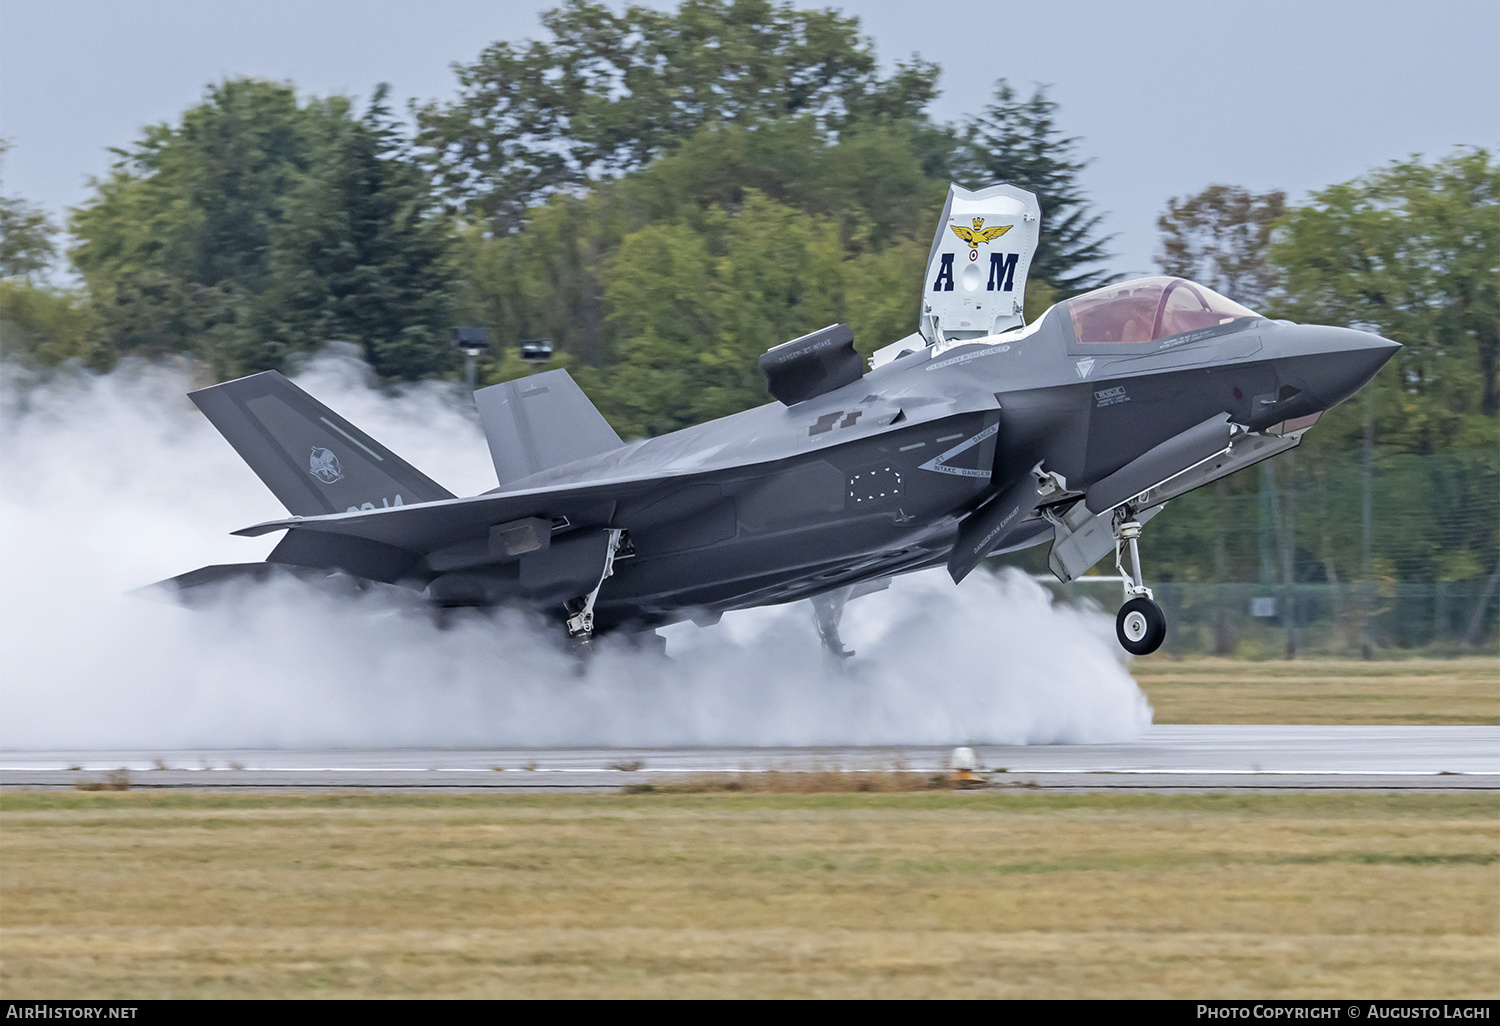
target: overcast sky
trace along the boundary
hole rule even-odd
[[[1081,137],[1080,152],[1093,160],[1084,182],[1116,238],[1112,271],[1154,271],[1155,219],[1167,200],[1217,182],[1288,191],[1293,198],[1415,153],[1435,158],[1462,144],[1495,149],[1500,139],[1500,4],[1492,0],[1345,0],[1067,2],[850,0],[834,5],[859,16],[884,63],[917,52],[943,67],[937,117],[954,121],[983,107],[998,76],[1027,89],[1034,82],[1050,83],[1064,132]],[[242,75],[290,81],[306,94],[343,93],[365,98],[377,82],[390,82],[397,99],[452,97],[451,61],[471,62],[489,41],[541,36],[538,13],[557,5],[553,0],[259,0],[255,4],[170,0],[0,0],[0,134],[13,144],[4,166],[4,189],[58,213],[86,198],[88,178],[108,170],[108,147],[127,145],[149,123],[174,120],[213,80]]]

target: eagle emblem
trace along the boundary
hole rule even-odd
[[[325,484],[332,484],[340,480],[343,475],[341,464],[335,454],[329,449],[318,447],[313,447],[310,454],[309,469],[310,474],[316,477]]]
[[[962,240],[968,243],[971,249],[970,260],[977,259],[978,246],[985,243],[995,240],[1010,230],[1011,225],[996,226],[988,228],[983,227],[985,218],[975,216],[972,220],[972,228],[956,225],[950,226],[952,231]]]

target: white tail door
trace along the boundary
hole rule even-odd
[[[1026,281],[1040,233],[1040,209],[1034,194],[1003,183],[973,192],[951,184],[929,256],[919,330],[929,345],[945,340],[980,337],[1021,325]]]

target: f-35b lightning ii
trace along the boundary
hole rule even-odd
[[[1368,382],[1399,346],[1368,332],[1268,319],[1190,280],[1153,277],[1111,285],[1058,304],[1030,324],[1023,323],[1024,289],[1042,220],[1035,196],[1007,185],[972,192],[952,186],[931,248],[917,332],[862,360],[849,327],[834,324],[775,347],[759,358],[772,403],[659,437],[623,442],[563,369],[541,373],[474,392],[499,487],[467,499],[455,496],[274,371],[191,392],[191,398],[292,514],[234,532],[244,536],[285,532],[265,563],[207,567],[168,581],[182,593],[228,578],[284,572],[404,586],[441,607],[522,604],[550,614],[581,644],[603,631],[645,632],[682,619],[711,624],[724,611],[811,598],[824,643],[841,654],[837,623],[845,601],[909,572],[943,565],[959,583],[987,556],[1051,542],[1050,567],[1061,581],[1072,581],[1113,551],[1127,598],[1117,617],[1118,640],[1130,653],[1147,654],[1162,644],[1166,622],[1143,578],[1137,543],[1143,527],[1168,500],[1297,446],[1320,415]]]

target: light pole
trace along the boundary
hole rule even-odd
[[[1373,499],[1374,387],[1373,383],[1365,389],[1365,417],[1362,462],[1361,500],[1362,510],[1361,578],[1360,587],[1360,643],[1361,659],[1373,660],[1373,634],[1370,621],[1372,610],[1371,582],[1373,566]]]
[[[479,355],[490,348],[490,334],[487,328],[479,326],[468,326],[451,328],[451,344],[465,353],[465,379],[471,392],[475,390],[477,382],[477,360]]]

